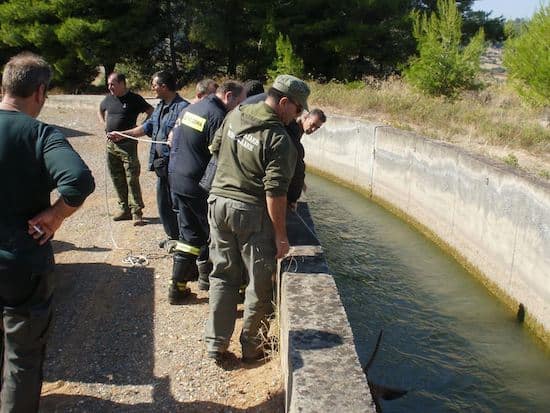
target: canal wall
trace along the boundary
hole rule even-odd
[[[407,220],[449,252],[525,321],[545,343],[550,344],[550,185],[527,175],[518,170],[466,152],[455,146],[389,127],[342,117],[331,117],[321,129],[314,134],[302,138],[306,154],[306,162],[309,168],[365,194]]]
[[[289,212],[287,216],[287,230],[291,247],[289,256],[282,261],[278,273],[278,293],[281,351],[281,361],[285,385],[285,411],[291,413],[345,412],[350,413],[372,413],[376,411],[365,375],[362,370],[355,348],[353,335],[333,277],[330,275],[323,251],[317,239],[307,204],[299,202],[297,212]]]

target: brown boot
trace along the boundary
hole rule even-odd
[[[137,214],[132,214],[133,224],[135,226],[141,226],[145,225],[145,222],[141,213]]]
[[[117,221],[130,220],[132,219],[132,214],[129,212],[131,211],[122,211],[113,217],[113,221]]]

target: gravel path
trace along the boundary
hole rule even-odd
[[[141,177],[147,226],[134,228],[131,222],[113,223],[108,216],[107,205],[111,212],[116,210],[116,198],[109,178],[105,187],[105,141],[96,113],[101,96],[50,96],[39,119],[60,127],[93,171],[96,182],[96,190],[81,209],[63,225],[53,242],[56,253],[58,282],[54,328],[50,337],[46,360],[41,412],[105,412],[109,411],[148,412],[282,412],[284,401],[279,360],[245,366],[239,361],[238,326],[230,349],[236,355],[220,367],[207,358],[202,338],[204,322],[208,312],[208,295],[191,284],[195,296],[184,306],[170,306],[167,301],[167,290],[171,269],[171,259],[157,244],[164,237],[155,206],[155,175],[143,170]],[[122,262],[129,254],[146,256],[149,262],[146,267],[133,267]],[[149,144],[139,143],[142,168],[146,165]]]

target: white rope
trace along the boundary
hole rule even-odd
[[[107,218],[109,229],[109,234],[113,245],[115,250],[124,250],[129,251],[128,255],[122,260],[122,263],[129,265],[133,267],[143,267],[148,266],[149,262],[146,256],[142,255],[132,255],[132,250],[128,248],[121,248],[117,243],[114,237],[114,233],[112,223],[111,213],[110,212],[108,198],[108,175],[107,168],[108,154],[107,147],[105,151],[104,166],[104,183],[105,205],[106,210],[107,214]]]
[[[128,139],[133,139],[133,140],[145,142],[150,143],[160,144],[169,145],[168,142],[164,141],[158,141],[144,138],[140,138],[128,135],[120,132],[116,132],[116,134]]]
[[[304,225],[307,230],[315,239],[318,243],[320,246],[321,244],[321,243],[316,234],[310,229],[308,225],[299,214],[295,210],[291,209],[290,210],[291,212],[295,214],[298,218]]]

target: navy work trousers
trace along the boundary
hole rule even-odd
[[[177,240],[179,236],[179,232],[177,216],[172,204],[168,176],[164,177],[157,177],[157,204],[160,220],[163,226],[165,232],[169,239]]]

